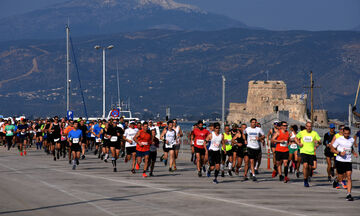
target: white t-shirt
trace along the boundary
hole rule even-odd
[[[175,146],[176,142],[176,134],[175,130],[167,130],[165,137],[165,138],[167,142],[165,145],[165,148],[172,148],[174,144]]]
[[[222,134],[216,135],[215,132],[212,132],[212,138],[210,144],[209,150],[218,151],[220,150],[221,146],[222,139],[223,135]]]
[[[0,122],[0,132],[4,132],[3,129],[3,127],[2,127],[4,123],[5,122]]]
[[[149,129],[151,130],[155,129],[156,133],[155,137],[159,139],[160,139],[160,130],[158,126],[152,126],[150,127],[149,125]]]
[[[130,143],[126,141],[125,146],[126,147],[136,147],[136,142],[133,141],[134,136],[135,136],[138,131],[138,129],[136,128],[132,129],[134,128],[127,128],[124,133],[125,138],[129,140],[131,140],[134,142]]]
[[[244,131],[245,134],[247,134],[247,147],[253,149],[259,149],[260,147],[260,141],[255,139],[264,135],[264,133],[262,129],[258,127],[255,128],[247,127]]]
[[[352,160],[352,148],[354,143],[354,139],[350,137],[351,138],[347,139],[346,138],[342,136],[338,138],[337,138],[333,144],[333,146],[337,151],[341,152],[345,151],[346,152],[345,156],[340,156],[340,154],[339,153],[336,157],[336,160],[342,162],[351,162]]]

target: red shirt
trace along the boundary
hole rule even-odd
[[[144,146],[140,146],[138,143],[136,146],[136,150],[139,151],[143,152],[150,151],[150,145],[152,140],[151,139],[151,135],[145,131],[143,130],[139,130],[140,134],[138,138],[137,137],[138,142],[142,144]]]
[[[287,141],[282,143],[278,143],[277,142],[275,151],[282,152],[288,152],[289,150],[288,145],[289,133],[287,130],[285,133],[280,130],[279,129],[279,134],[277,138],[275,139],[278,140],[285,140]]]
[[[193,133],[195,137],[194,142],[194,146],[198,148],[204,148],[203,143],[204,143],[206,138],[209,134],[209,131],[205,129],[199,130],[201,129],[195,128],[193,131]]]

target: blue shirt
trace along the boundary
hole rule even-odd
[[[82,131],[79,129],[78,128],[75,132],[75,130],[71,130],[68,134],[68,138],[72,139],[73,138],[81,138],[82,136]]]
[[[95,124],[93,128],[93,132],[97,135],[101,132],[102,128],[97,124]]]

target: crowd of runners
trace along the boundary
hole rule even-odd
[[[249,124],[243,123],[239,125],[225,125],[222,133],[220,123],[212,123],[206,126],[201,120],[194,124],[190,133],[183,132],[175,119],[165,123],[149,121],[126,121],[122,118],[116,119],[87,121],[82,119],[74,120],[56,117],[50,119],[30,121],[25,119],[16,120],[12,118],[6,119],[0,119],[0,143],[9,150],[17,146],[20,156],[27,156],[27,149],[33,146],[39,150],[43,150],[55,161],[63,158],[67,158],[74,171],[87,154],[94,154],[101,160],[105,162],[111,162],[114,172],[117,172],[117,164],[120,158],[129,165],[129,170],[132,175],[139,171],[144,178],[154,175],[155,163],[158,157],[157,153],[159,146],[164,151],[159,160],[172,172],[177,170],[176,162],[178,158],[181,144],[181,137],[185,136],[189,137],[191,148],[191,161],[195,166],[199,177],[205,175],[209,177],[214,176],[213,183],[218,184],[218,177],[233,176],[233,175],[242,176],[242,181],[257,181],[257,177],[262,158],[262,149],[267,145],[273,155],[273,169],[272,178],[278,177],[280,181],[286,183],[290,181],[288,174],[294,172],[298,179],[301,175],[300,168],[301,164],[304,187],[310,187],[309,183],[317,166],[317,159],[316,150],[320,145],[324,145],[324,156],[326,156],[328,180],[336,188],[347,188],[346,200],[352,201],[352,155],[356,156],[357,140],[360,136],[360,130],[352,138],[350,128],[340,124],[337,132],[334,124],[330,124],[330,128],[322,140],[309,121],[305,126],[289,125],[286,121],[276,121],[266,135],[256,119],[251,119]]]

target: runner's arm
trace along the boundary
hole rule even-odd
[[[204,148],[206,152],[208,151],[206,145],[208,141],[212,139],[212,134],[209,134],[206,138],[204,143],[203,144]]]

